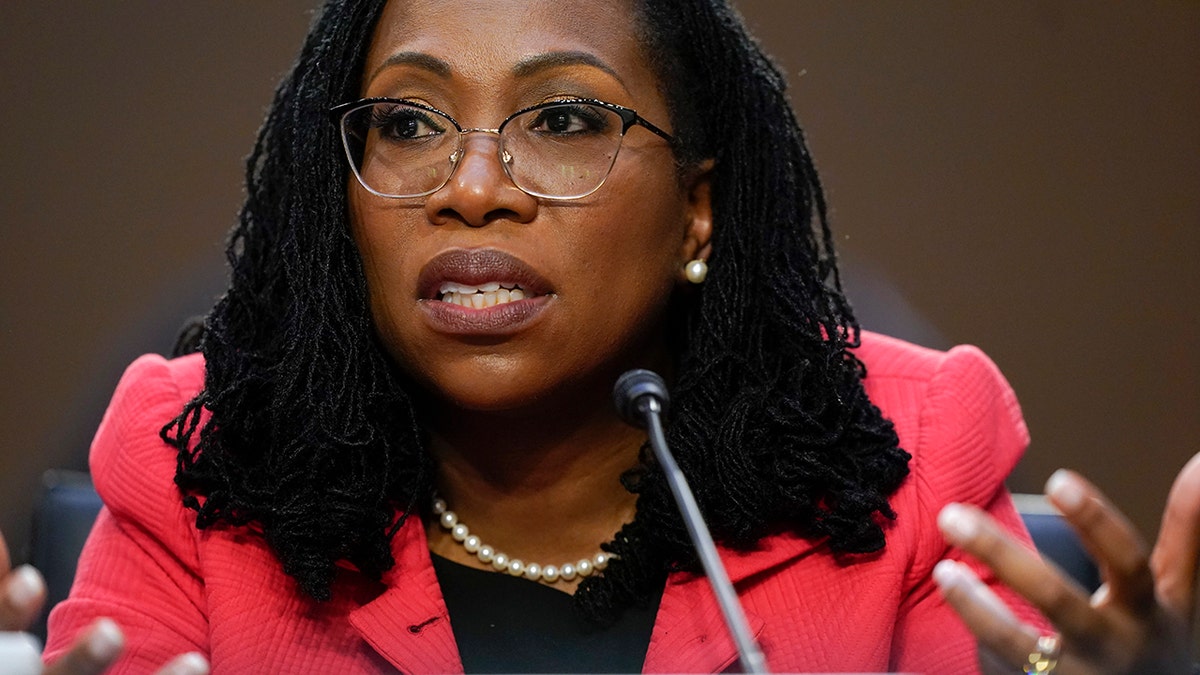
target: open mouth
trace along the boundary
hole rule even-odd
[[[519,284],[511,282],[488,282],[477,285],[470,285],[454,282],[445,282],[440,285],[437,297],[440,301],[468,308],[483,309],[518,301],[526,298],[526,292]]]
[[[422,315],[433,330],[456,338],[485,339],[501,338],[523,331],[535,323],[553,307],[554,286],[532,266],[511,253],[493,248],[462,249],[455,248],[443,251],[431,259],[422,267],[417,284],[417,301],[421,303]]]
[[[511,254],[495,249],[450,249],[434,257],[422,268],[418,281],[418,298],[474,309],[484,309],[526,300],[530,300],[553,293],[551,285],[533,267]]]

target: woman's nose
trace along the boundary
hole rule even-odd
[[[430,221],[438,225],[460,222],[473,227],[481,227],[497,220],[509,220],[517,222],[529,222],[535,217],[538,205],[537,199],[519,189],[511,180],[503,167],[499,154],[499,138],[493,133],[475,131],[466,134],[450,179],[442,188],[426,199],[426,210]]]

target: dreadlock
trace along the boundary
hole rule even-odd
[[[718,542],[745,549],[782,528],[824,540],[840,556],[881,550],[886,520],[896,518],[886,499],[907,475],[907,459],[892,426],[864,394],[864,366],[848,350],[858,345],[860,331],[841,289],[820,181],[786,96],[784,78],[746,31],[738,14],[721,0],[635,0],[641,43],[666,90],[681,171],[711,157],[715,230],[709,276],[699,293],[673,300],[671,338],[676,364],[669,438]],[[230,240],[231,285],[191,345],[205,354],[206,386],[161,433],[178,451],[177,482],[200,527],[255,525],[303,591],[317,599],[329,599],[334,563],[344,559],[375,579],[393,565],[389,540],[408,515],[422,515],[432,495],[433,470],[408,385],[375,339],[361,264],[346,221],[347,171],[327,109],[357,96],[359,75],[382,0],[331,0],[316,20],[293,70],[278,90],[247,166],[247,200]],[[697,559],[661,471],[643,447],[641,464],[623,476],[625,487],[637,495],[637,516],[602,547],[618,556],[602,575],[585,579],[575,594],[578,609],[601,624],[652,596],[671,570],[697,568]]]

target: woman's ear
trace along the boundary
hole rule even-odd
[[[681,249],[682,268],[687,262],[698,259],[707,261],[712,252],[713,218],[711,195],[711,183],[715,160],[708,159],[701,162],[687,174],[685,188],[687,196],[687,216],[686,229]]]

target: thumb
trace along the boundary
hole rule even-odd
[[[2,532],[0,532],[0,577],[8,573],[11,567],[11,560],[6,541]]]
[[[1189,622],[1195,609],[1197,564],[1200,559],[1200,454],[1196,454],[1185,466],[1177,476],[1169,493],[1157,541],[1151,559],[1151,567],[1154,574],[1156,592],[1161,603],[1169,610]]]

